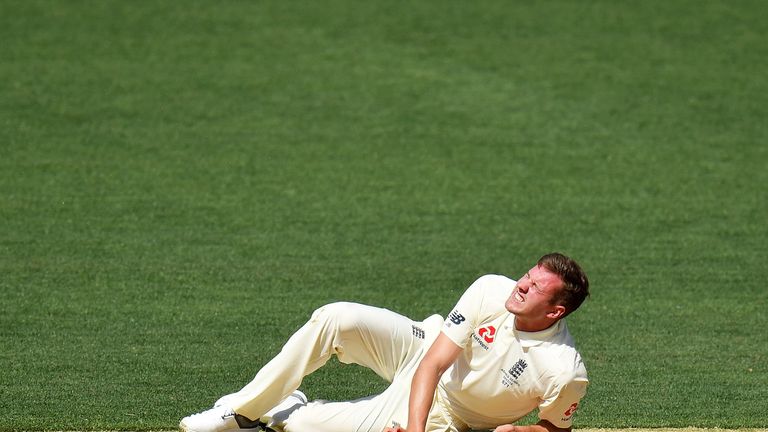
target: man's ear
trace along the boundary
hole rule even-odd
[[[558,319],[562,318],[565,314],[566,312],[566,308],[562,305],[554,305],[552,310],[547,314],[547,317],[553,319]]]

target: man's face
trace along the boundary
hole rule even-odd
[[[555,274],[543,267],[537,265],[529,270],[517,283],[512,293],[505,303],[505,306],[508,311],[516,315],[516,319],[521,322],[528,321],[538,321],[547,318],[548,314],[554,311],[556,307],[552,301],[554,297],[563,286],[562,280]]]

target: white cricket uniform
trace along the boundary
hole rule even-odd
[[[307,323],[290,338],[280,353],[259,371],[253,381],[233,396],[230,403],[235,412],[250,418],[269,421],[269,411],[299,386],[303,377],[319,368],[334,354],[344,363],[356,363],[369,368],[392,384],[381,394],[353,401],[339,402],[314,401],[292,412],[287,419],[272,419],[273,427],[289,432],[379,432],[394,422],[406,426],[411,380],[418,365],[440,330],[465,350],[440,380],[427,423],[427,432],[462,432],[471,429],[491,428],[515,421],[538,407],[540,417],[560,427],[569,427],[575,410],[587,386],[586,372],[563,320],[543,332],[527,333],[514,330],[514,318],[503,306],[515,285],[515,281],[502,276],[489,275],[480,278],[469,287],[447,319],[434,315],[419,323],[389,310],[353,303],[335,303],[319,308]]]
[[[473,429],[493,428],[501,424],[512,423],[538,407],[540,417],[563,429],[571,426],[573,414],[585,393],[588,382],[585,368],[564,320],[559,321],[548,329],[537,332],[523,332],[515,329],[513,315],[503,306],[515,287],[515,281],[503,276],[489,275],[480,278],[468,288],[446,320],[442,331],[455,343],[464,348],[458,359],[441,378],[438,388],[439,396],[447,401],[452,414]]]

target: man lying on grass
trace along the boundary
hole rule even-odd
[[[186,432],[220,432],[237,430],[303,432],[433,432],[442,431],[463,432],[472,429],[494,429],[498,432],[549,432],[570,430],[573,416],[588,385],[586,370],[563,318],[578,308],[588,295],[588,279],[578,264],[565,255],[554,253],[544,256],[517,281],[498,275],[487,275],[479,278],[468,288],[445,320],[437,314],[418,322],[388,310],[354,303],[332,303],[316,310],[308,322],[289,339],[280,353],[260,370],[252,381],[236,393],[224,396],[210,410],[183,418],[179,428]],[[355,363],[369,368],[391,383],[383,393],[353,401],[336,402],[316,401],[309,403],[298,389],[303,377],[322,367],[333,354],[343,363]],[[540,421],[534,425],[516,426],[511,424],[537,408]]]

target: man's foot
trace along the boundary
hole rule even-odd
[[[234,411],[226,406],[221,405],[211,409],[183,418],[179,425],[179,429],[183,432],[234,432],[238,431],[261,432],[271,432],[272,430],[266,427],[266,424],[257,420],[253,421],[241,415],[234,413]]]
[[[305,394],[299,390],[295,390],[292,394],[282,401],[275,407],[266,413],[262,418],[269,426],[274,428],[277,430],[282,430],[284,423],[290,415],[293,412],[303,406],[307,405],[307,398]]]

